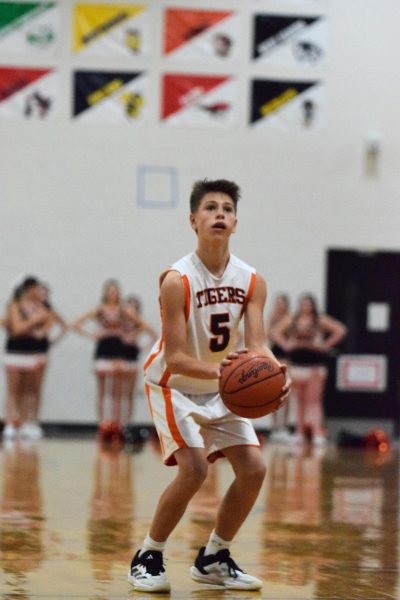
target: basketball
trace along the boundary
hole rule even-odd
[[[224,404],[234,413],[240,416],[250,418],[258,418],[269,414],[277,408],[280,402],[280,398],[285,381],[285,376],[282,369],[276,361],[265,355],[253,352],[239,354],[239,358],[233,360],[231,364],[222,368],[219,385],[219,391]]]

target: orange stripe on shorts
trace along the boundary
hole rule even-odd
[[[153,413],[150,398],[150,387],[146,382],[145,385],[145,392],[149,409],[152,419],[153,417]]]
[[[159,385],[164,388],[165,387],[167,387],[167,384],[169,379],[171,375],[170,371],[167,369],[166,368],[160,380]]]
[[[184,448],[188,446],[185,441],[181,435],[177,426],[173,410],[172,402],[171,397],[171,390],[168,388],[164,388],[162,389],[165,402],[167,422],[172,436],[179,448]]]

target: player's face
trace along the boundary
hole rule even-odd
[[[190,215],[190,221],[192,227],[200,237],[205,237],[213,239],[225,239],[235,232],[237,222],[235,206],[231,198],[226,194],[219,192],[210,192],[203,197],[196,212]]]

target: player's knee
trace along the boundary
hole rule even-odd
[[[260,460],[255,460],[248,464],[244,476],[247,482],[255,485],[261,485],[265,477],[266,473],[266,467],[264,463]]]
[[[192,488],[196,488],[200,487],[205,480],[207,476],[208,470],[208,465],[206,460],[193,460],[183,468],[180,473],[181,477],[183,477],[186,485]]]

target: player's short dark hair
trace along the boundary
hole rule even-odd
[[[190,207],[191,213],[195,213],[200,205],[202,199],[207,193],[214,192],[219,192],[228,195],[233,201],[235,209],[236,211],[238,199],[239,201],[241,194],[239,186],[235,182],[224,179],[210,180],[205,179],[194,182],[190,198]]]

